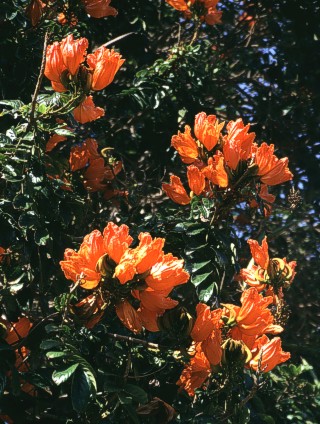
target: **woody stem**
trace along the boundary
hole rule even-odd
[[[120,335],[112,333],[106,333],[107,335],[108,336],[114,339],[142,345],[152,349],[159,349],[160,346],[157,344],[148,342],[137,338],[132,338],[134,337]]]
[[[48,30],[45,34],[44,41],[42,58],[40,70],[37,82],[34,93],[32,98],[30,115],[28,127],[32,127],[34,124],[35,120],[34,118],[37,99],[41,85],[43,78],[45,69],[46,57],[46,53],[49,36]]]

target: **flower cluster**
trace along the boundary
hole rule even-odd
[[[16,323],[12,324],[9,322],[0,318],[0,337],[3,337],[6,343],[15,348],[14,352],[16,357],[15,364],[15,368],[21,373],[29,371],[29,365],[27,361],[28,356],[30,352],[28,348],[27,349],[22,341],[27,336],[32,326],[32,324],[27,317],[21,317]],[[34,386],[26,382],[21,378],[21,390],[22,390],[30,395],[33,395],[35,390]],[[4,337],[1,333],[3,329],[4,333]],[[21,345],[17,346],[18,342]]]
[[[268,193],[268,186],[273,186],[292,179],[292,174],[288,168],[288,158],[278,159],[274,154],[274,145],[263,142],[259,147],[255,142],[255,133],[249,131],[250,125],[244,125],[241,119],[230,121],[226,126],[227,132],[224,136],[222,132],[225,122],[219,122],[215,115],[208,115],[202,112],[195,116],[194,133],[196,137],[192,136],[190,125],[185,126],[185,131],[173,136],[171,144],[177,151],[182,161],[187,165],[187,178],[191,192],[189,196],[179,177],[173,175],[169,184],[163,184],[163,189],[170,198],[175,202],[182,205],[186,205],[190,203],[193,195],[211,198],[216,197],[216,193],[240,193],[239,188],[250,188],[250,194],[258,189],[259,197],[268,203],[274,202],[274,196]],[[251,194],[247,200],[253,200]],[[243,200],[242,194],[237,200]]]
[[[217,10],[216,6],[219,0],[166,0],[167,3],[175,9],[184,13],[185,18],[190,18],[194,16],[198,17],[201,21],[205,21],[209,25],[214,25],[221,22],[222,12]]]
[[[120,54],[103,46],[99,48],[93,53],[87,55],[88,41],[86,38],[74,39],[72,33],[60,42],[55,42],[47,47],[46,56],[46,62],[44,74],[49,79],[54,90],[58,92],[64,92],[68,90],[73,90],[81,99],[80,105],[76,107],[73,113],[76,120],[83,124],[99,118],[104,115],[104,109],[95,106],[91,95],[88,95],[91,90],[95,91],[102,90],[110,84],[111,84],[116,74],[124,62]]]
[[[128,194],[126,191],[116,190],[112,187],[112,182],[122,169],[122,161],[117,160],[109,153],[103,155],[98,152],[98,145],[96,140],[92,138],[88,138],[81,143],[75,145],[70,149],[69,163],[71,172],[82,170],[84,188],[90,192],[103,192],[106,200],[117,195],[118,196],[125,196]],[[47,142],[46,149],[47,153],[51,152],[58,144],[67,140],[67,138],[57,134],[53,134]]]
[[[241,306],[230,304],[223,304],[221,308],[211,311],[209,306],[201,303],[197,305],[197,317],[191,335],[193,342],[191,349],[191,360],[185,367],[177,384],[187,391],[190,396],[194,396],[196,389],[204,385],[212,373],[228,368],[237,369],[245,367],[260,372],[267,372],[271,370],[277,365],[286,361],[290,358],[290,354],[282,350],[280,337],[275,337],[270,340],[266,334],[276,335],[284,330],[281,326],[277,325],[269,307],[273,301],[273,297],[260,294],[257,289],[252,287],[243,292],[241,298]]]
[[[266,294],[274,296],[274,303],[279,304],[279,303],[283,297],[283,288],[288,288],[291,284],[296,274],[295,270],[296,266],[296,262],[292,261],[288,263],[286,259],[274,258],[269,257],[267,237],[263,238],[261,246],[256,240],[249,239],[248,243],[250,247],[252,258],[247,268],[241,270],[239,278],[241,280],[251,287],[255,287],[260,292],[265,291]]]
[[[95,18],[101,18],[109,16],[116,16],[118,13],[116,9],[110,6],[111,0],[81,0],[87,14]],[[55,5],[48,0],[43,1],[39,0],[31,0],[29,4],[26,9],[26,15],[31,21],[32,26],[36,26],[41,19],[43,14],[43,10],[47,7],[51,9]],[[68,12],[67,8],[65,7],[63,12],[58,13],[58,22],[63,25],[68,22],[67,16]],[[70,21],[71,25],[75,25],[78,21],[72,12]]]
[[[77,252],[71,249],[65,251],[64,260],[59,263],[66,277],[79,285],[84,289],[94,290],[94,294],[81,303],[76,305],[82,317],[89,306],[96,317],[101,318],[102,303],[106,306],[112,304],[116,307],[116,312],[119,318],[125,326],[135,333],[140,332],[143,327],[150,331],[159,331],[157,320],[167,309],[173,309],[178,302],[168,297],[173,288],[188,281],[189,275],[183,268],[183,261],[175,257],[170,253],[166,254],[162,251],[166,239],[158,238],[152,238],[149,233],[140,233],[138,246],[134,248],[130,247],[134,239],[129,234],[129,228],[125,225],[118,226],[110,221],[102,233],[96,230],[87,235]],[[100,305],[95,302],[99,298]]]

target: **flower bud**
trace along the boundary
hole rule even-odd
[[[115,264],[109,256],[107,253],[99,258],[96,264],[96,272],[98,272],[104,277],[112,277],[114,270]]]
[[[173,309],[168,310],[161,316],[159,317],[157,322],[160,330],[165,331],[171,335],[171,336],[179,338],[183,338],[189,336],[192,330],[194,323],[194,319],[184,307],[179,306]]]
[[[222,364],[229,366],[236,366],[243,365],[250,361],[252,357],[251,353],[249,349],[242,340],[234,340],[229,338],[223,343],[222,348]]]

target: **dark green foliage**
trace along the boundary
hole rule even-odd
[[[221,2],[223,25],[202,26],[193,42],[195,26],[161,0],[112,0],[119,13],[117,18],[93,19],[86,15],[79,1],[67,2],[80,21],[77,26],[61,26],[49,11],[35,29],[25,17],[26,0],[4,0],[0,6],[0,165],[0,246],[9,250],[8,259],[1,262],[0,312],[13,322],[31,311],[34,326],[24,342],[30,353],[27,372],[16,371],[14,349],[0,338],[0,414],[11,416],[15,423],[35,422],[102,423],[157,423],[157,418],[139,415],[136,408],[157,397],[173,406],[177,412],[176,423],[316,423],[320,422],[319,361],[319,191],[319,32],[320,9],[315,0]],[[112,338],[109,333],[132,337],[108,309],[102,321],[90,331],[72,319],[68,303],[74,304],[85,296],[84,290],[79,288],[70,294],[69,282],[63,276],[59,264],[67,247],[78,249],[84,235],[95,229],[102,230],[108,221],[117,220],[130,226],[133,237],[145,230],[166,240],[165,250],[185,259],[192,282],[176,289],[173,296],[193,315],[199,300],[217,308],[223,302],[238,301],[240,289],[233,276],[249,261],[248,238],[261,239],[267,233],[272,255],[298,261],[298,275],[285,296],[290,312],[284,337],[284,349],[292,353],[292,362],[262,376],[258,382],[242,373],[218,372],[206,391],[199,390],[196,403],[179,391],[176,383],[187,360],[188,334],[176,338],[159,333],[143,333],[141,343]],[[289,156],[291,169],[295,175],[293,186],[299,190],[300,200],[288,202],[289,184],[271,191],[278,196],[271,217],[267,220],[241,203],[216,225],[209,225],[214,201],[194,197],[191,208],[177,206],[160,194],[161,182],[168,181],[170,171],[180,175],[181,163],[170,149],[170,137],[186,124],[193,125],[194,115],[203,110],[227,121],[241,117],[252,125],[258,139],[274,143],[280,156]],[[50,43],[71,33],[90,39],[89,51],[119,36],[125,37],[110,43],[127,59],[112,85],[94,95],[96,104],[106,109],[106,116],[84,127],[74,121],[71,112],[80,98],[53,92],[45,77],[35,107],[35,125],[30,121],[31,101],[39,74],[44,36],[48,30]],[[100,149],[112,146],[116,157],[124,162],[125,168],[119,179],[117,188],[128,190],[129,197],[107,202],[100,193],[89,193],[84,189],[82,173],[68,174],[68,158],[72,146],[88,137],[96,137]],[[66,141],[47,154],[44,146],[52,134],[66,136]],[[25,381],[38,390],[38,397],[33,397],[20,390]],[[56,122],[56,116],[65,119],[74,132]],[[242,18],[244,12],[253,17],[254,27]],[[53,1],[60,11],[67,1]],[[259,384],[259,390],[253,393],[254,383]],[[63,178],[66,172],[71,182]]]

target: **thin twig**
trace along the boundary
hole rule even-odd
[[[139,338],[134,338],[130,336],[125,336],[111,333],[107,333],[107,337],[108,336],[117,340],[119,340],[142,345],[147,347],[151,349],[158,349],[161,347],[157,344],[151,343],[144,340],[138,339]]]
[[[48,30],[45,34],[44,41],[42,59],[40,70],[40,71],[35,89],[32,99],[31,106],[31,110],[29,120],[28,128],[29,128],[34,125],[34,119],[36,104],[37,99],[41,85],[44,74],[45,69],[46,57],[46,53],[49,36]]]

